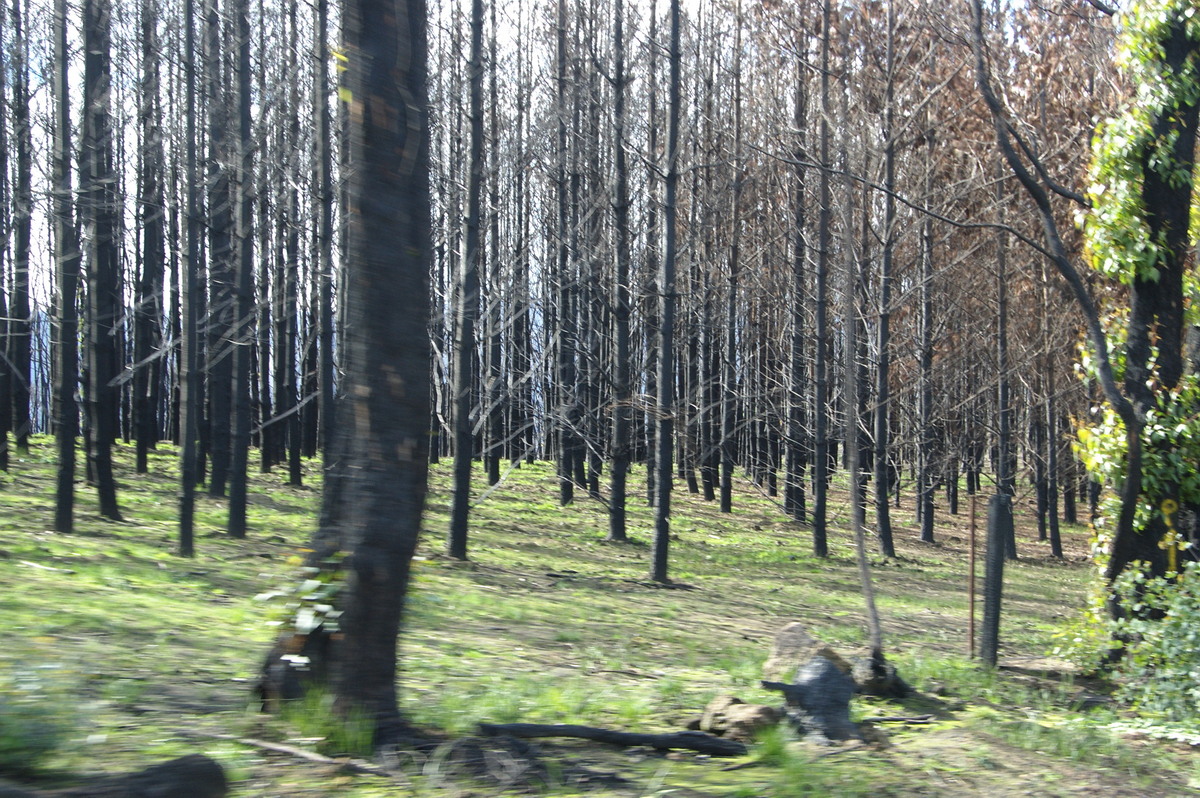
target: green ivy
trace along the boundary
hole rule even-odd
[[[1093,159],[1089,174],[1087,196],[1093,206],[1085,221],[1085,245],[1093,267],[1106,276],[1126,284],[1135,279],[1156,280],[1164,243],[1154,237],[1146,223],[1142,192],[1145,176],[1143,165],[1154,170],[1167,182],[1178,187],[1196,177],[1172,159],[1173,136],[1154,138],[1153,121],[1200,97],[1200,57],[1194,52],[1178,73],[1165,68],[1163,45],[1173,24],[1181,21],[1189,38],[1200,43],[1200,14],[1193,0],[1143,0],[1121,15],[1122,27],[1117,62],[1137,90],[1122,114],[1102,124],[1093,142]],[[1193,209],[1191,227],[1193,232],[1200,228],[1200,213]]]
[[[1120,15],[1121,32],[1118,48],[1118,64],[1136,90],[1122,113],[1101,125],[1094,139],[1087,193],[1092,205],[1084,220],[1085,247],[1092,266],[1107,277],[1128,284],[1136,280],[1157,280],[1165,243],[1151,233],[1142,196],[1147,168],[1174,185],[1198,179],[1172,159],[1172,137],[1155,138],[1153,122],[1200,98],[1200,47],[1177,72],[1164,64],[1164,42],[1179,24],[1190,39],[1200,43],[1200,9],[1193,0],[1140,0]],[[1200,462],[1200,386],[1190,377],[1176,391],[1159,393],[1157,405],[1148,412],[1144,431],[1143,494],[1135,523],[1144,526],[1172,486],[1180,488],[1178,498],[1185,502],[1200,501],[1200,476],[1193,465]],[[1124,425],[1110,407],[1096,408],[1094,418],[1078,430],[1078,452],[1086,468],[1105,484],[1119,486],[1123,480],[1127,461]],[[1127,314],[1116,313],[1105,318],[1116,380],[1123,379]],[[1185,296],[1200,300],[1200,289],[1194,274],[1185,277]],[[1084,352],[1080,370],[1087,376],[1095,377],[1091,354]],[[1193,233],[1200,231],[1200,208],[1193,207],[1191,223]],[[1194,316],[1200,308],[1200,302],[1190,300],[1187,311]],[[1098,531],[1103,545],[1103,522]],[[1106,511],[1114,507],[1110,499]]]
[[[1158,392],[1156,406],[1147,413],[1142,433],[1143,457],[1142,492],[1135,523],[1142,527],[1160,512],[1162,499],[1177,497],[1181,503],[1200,503],[1200,418],[1200,376],[1186,375],[1176,390]],[[1124,424],[1112,408],[1106,405],[1098,409],[1093,423],[1078,428],[1076,452],[1087,470],[1106,484],[1119,486],[1123,482],[1127,465]],[[1110,507],[1106,507],[1105,517],[1111,517]],[[1102,522],[1099,535],[1104,533]]]
[[[1200,97],[1200,56],[1195,51],[1177,72],[1166,66],[1164,44],[1180,24],[1187,38],[1200,43],[1200,9],[1194,0],[1139,0],[1119,16],[1118,64],[1134,92],[1121,113],[1100,125],[1092,143],[1093,154],[1086,191],[1091,207],[1081,216],[1086,254],[1094,270],[1127,286],[1137,280],[1156,281],[1166,253],[1165,241],[1151,233],[1142,193],[1149,170],[1175,187],[1200,180],[1173,159],[1174,134],[1156,138],[1153,124]],[[1141,438],[1143,463],[1141,490],[1134,525],[1142,529],[1163,513],[1163,500],[1170,499],[1181,504],[1200,503],[1200,378],[1190,374],[1171,392],[1156,386],[1156,404],[1146,412]],[[1078,426],[1076,451],[1087,470],[1103,484],[1119,489],[1125,479],[1128,462],[1125,425],[1111,406],[1103,404]],[[1157,712],[1161,709],[1141,687],[1154,683],[1150,663],[1165,650],[1154,623],[1140,605],[1120,633],[1130,637],[1130,699],[1146,710]],[[1096,665],[1112,634],[1104,607],[1106,590],[1098,589],[1083,625],[1064,635],[1061,650],[1086,665]],[[1151,584],[1134,568],[1115,587],[1130,603],[1155,602],[1154,611],[1163,610],[1173,583],[1162,581]],[[1109,490],[1094,526],[1093,553],[1102,572],[1107,564],[1114,524],[1121,508],[1119,496]],[[1125,380],[1128,310],[1110,310],[1104,321],[1115,380]],[[1193,272],[1184,276],[1185,306],[1191,324],[1200,316],[1200,283]],[[1078,370],[1085,379],[1097,378],[1093,353],[1083,350]],[[1193,205],[1190,222],[1191,242],[1200,238],[1200,208]],[[1187,621],[1200,630],[1200,608],[1186,611]],[[1190,684],[1198,684],[1200,670],[1192,673]],[[1182,705],[1182,698],[1171,698],[1171,705]],[[1175,651],[1161,654],[1177,658]]]

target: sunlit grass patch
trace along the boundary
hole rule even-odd
[[[444,559],[450,463],[436,466],[400,647],[401,706],[410,722],[443,736],[472,735],[480,722],[576,723],[637,731],[677,731],[718,693],[769,704],[778,699],[757,686],[774,630],[796,618],[844,655],[856,652],[865,642],[862,603],[850,536],[835,493],[829,559],[812,557],[810,528],[783,515],[778,502],[739,481],[732,515],[680,487],[673,499],[670,590],[648,579],[653,516],[635,467],[629,506],[630,544],[608,544],[604,505],[578,490],[573,506],[559,505],[555,469],[548,463],[522,464],[489,490],[478,465],[468,565]],[[251,794],[334,794],[361,798],[384,793],[372,780],[341,773],[321,788],[304,767],[233,743],[196,737],[197,730],[237,734],[248,729],[331,752],[357,749],[318,724],[329,708],[317,701],[304,721],[248,717],[249,685],[274,634],[254,596],[293,577],[294,559],[313,531],[320,494],[320,465],[306,462],[304,488],[287,486],[286,470],[251,474],[248,539],[233,541],[223,531],[228,505],[201,492],[197,498],[198,557],[187,561],[176,556],[177,453],[166,443],[151,455],[151,474],[132,474],[132,448],[117,447],[124,524],[112,524],[94,515],[94,493],[80,482],[77,535],[50,534],[54,469],[48,439],[38,439],[30,458],[0,480],[0,581],[19,588],[0,592],[0,608],[14,633],[0,653],[0,667],[57,663],[79,676],[64,689],[84,709],[85,727],[47,760],[56,772],[134,769],[156,758],[203,750],[216,753]],[[983,769],[965,791],[931,794],[1039,794],[1040,782],[1018,782],[1006,763],[1040,745],[1047,771],[1078,766],[1062,747],[1078,691],[1074,686],[986,670],[966,659],[966,518],[938,515],[940,546],[918,545],[908,498],[896,516],[898,559],[871,554],[888,655],[927,703],[855,701],[854,717],[939,712],[937,724],[892,730],[897,750],[856,749],[826,756],[783,733],[760,738],[746,768],[727,771],[705,758],[585,745],[544,748],[584,756],[593,770],[622,774],[629,787],[597,787],[588,795],[621,797],[691,790],[710,796],[900,795],[935,771],[949,779]],[[1030,559],[1008,567],[1002,640],[1006,654],[1040,655],[1050,634],[1083,596],[1088,566]],[[413,795],[437,795],[415,764],[406,771]],[[917,746],[944,733],[957,757]],[[998,767],[969,769],[958,760],[972,750]],[[1185,784],[1191,766],[1163,765]],[[1037,551],[1024,524],[1019,550]],[[1098,765],[1127,761],[1113,748]],[[557,794],[580,795],[560,779]]]

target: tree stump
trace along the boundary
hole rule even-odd
[[[835,660],[817,655],[799,668],[792,684],[765,680],[761,683],[763,688],[783,692],[785,700],[784,715],[797,731],[816,743],[827,744],[837,741],[862,739],[858,729],[850,719],[849,708],[850,700],[857,688],[849,673]]]

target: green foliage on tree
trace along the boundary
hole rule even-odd
[[[1112,551],[1104,572],[1111,582],[1134,560],[1148,560],[1157,577],[1176,565],[1162,553],[1177,542],[1172,517],[1182,503],[1200,503],[1200,481],[1194,465],[1200,460],[1200,380],[1184,372],[1181,330],[1195,320],[1196,306],[1185,299],[1197,292],[1189,258],[1200,227],[1195,191],[1197,182],[1195,147],[1200,95],[1200,10],[1190,0],[1141,0],[1121,15],[1118,65],[1134,90],[1122,113],[1102,125],[1094,141],[1087,193],[1091,208],[1083,217],[1087,257],[1096,271],[1129,287],[1129,309],[1105,318],[1113,378],[1124,383],[1124,394],[1131,404],[1123,409],[1109,405],[1091,425],[1080,429],[1078,450],[1088,471],[1123,494],[1107,503],[1099,534],[1102,551]],[[1100,378],[1099,361],[1084,356],[1084,373]]]
[[[1135,517],[1135,525],[1142,528],[1164,514],[1163,501],[1189,504],[1200,503],[1200,414],[1200,376],[1187,374],[1177,389],[1159,392],[1155,406],[1147,413],[1142,431],[1143,452],[1141,494]],[[1088,471],[1107,484],[1121,485],[1125,477],[1127,454],[1125,425],[1111,407],[1105,407],[1093,424],[1079,428],[1076,450]],[[1102,518],[1097,524],[1098,553],[1102,558],[1112,535],[1103,519],[1114,518],[1118,510],[1119,497],[1111,496],[1102,507]],[[1172,522],[1167,524],[1173,538],[1177,538]]]
[[[1093,157],[1087,194],[1092,206],[1084,228],[1086,245],[1092,266],[1106,276],[1128,285],[1134,278],[1157,280],[1162,262],[1168,255],[1165,231],[1152,232],[1144,196],[1146,169],[1153,169],[1171,186],[1184,187],[1194,182],[1194,169],[1179,162],[1173,151],[1181,131],[1174,127],[1165,135],[1156,135],[1156,121],[1180,112],[1200,101],[1200,10],[1187,0],[1143,0],[1124,13],[1117,63],[1136,90],[1122,113],[1104,124],[1093,142]],[[1176,32],[1175,26],[1180,24],[1186,40],[1193,44],[1180,69],[1173,68],[1165,48]],[[1189,239],[1196,239],[1198,213],[1193,206]]]

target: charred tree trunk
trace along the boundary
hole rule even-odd
[[[892,270],[896,231],[894,109],[895,57],[895,6],[889,1],[887,9],[886,75],[884,121],[884,162],[885,212],[882,256],[879,277],[879,304],[877,334],[877,375],[874,415],[874,483],[876,527],[881,553],[886,557],[895,557],[889,500],[890,432],[889,428],[890,396],[890,331]]]
[[[91,431],[91,462],[98,491],[100,514],[113,520],[121,520],[113,472],[111,448],[116,436],[114,424],[118,391],[112,384],[117,375],[118,363],[114,334],[121,308],[118,286],[118,257],[116,240],[115,175],[110,110],[111,97],[110,54],[110,7],[107,0],[85,0],[83,4],[84,64],[84,109],[81,174],[85,224],[88,232],[88,367]]]
[[[470,108],[469,113],[470,142],[467,213],[463,255],[457,282],[456,332],[453,351],[454,443],[453,493],[447,551],[449,556],[462,560],[467,559],[468,522],[472,467],[475,445],[472,416],[475,381],[475,326],[479,315],[480,287],[482,203],[484,160],[483,87],[483,0],[471,0],[469,83]]]
[[[806,288],[807,284],[806,263],[807,252],[804,168],[801,164],[806,160],[807,108],[806,84],[802,72],[804,65],[798,57],[793,119],[797,134],[795,158],[792,230],[792,299],[790,305],[790,340],[786,439],[784,505],[786,513],[803,522],[807,512],[804,485],[804,473],[808,459],[808,435],[805,410],[808,389],[806,377],[804,309],[807,304]]]
[[[632,406],[630,326],[631,305],[630,288],[630,251],[628,171],[625,147],[626,122],[625,107],[627,80],[625,68],[624,24],[624,0],[615,0],[614,17],[614,152],[616,185],[613,205],[616,237],[614,272],[615,303],[614,314],[613,393],[613,429],[609,508],[609,541],[626,541],[626,526],[627,476],[632,458]]]
[[[28,48],[25,30],[26,18],[20,0],[13,0],[12,8],[14,41],[13,86],[13,122],[16,150],[16,171],[13,195],[13,290],[10,311],[8,337],[12,376],[11,388],[12,400],[11,428],[14,433],[18,450],[27,453],[31,419],[30,407],[31,385],[30,247],[32,226],[32,132],[30,119],[29,94]]]
[[[830,160],[830,116],[832,112],[829,93],[831,6],[829,0],[823,2],[823,16],[820,60],[821,112],[819,148],[820,170],[819,181],[818,259],[815,280],[815,306],[814,337],[816,344],[815,360],[814,427],[815,448],[812,469],[814,507],[813,512],[813,551],[817,557],[828,557],[827,530],[827,494],[830,457],[828,395],[828,279],[831,250],[832,201],[829,170]]]
[[[55,398],[56,444],[58,458],[56,478],[55,531],[62,533],[73,533],[74,491],[78,410],[75,396],[78,383],[78,329],[77,300],[81,261],[80,242],[74,218],[71,172],[71,134],[67,37],[67,0],[56,0],[53,19],[53,70],[54,134],[52,162],[53,214],[57,293],[56,315],[57,331]]]
[[[325,456],[333,433],[335,389],[334,384],[335,367],[333,353],[334,340],[333,319],[334,268],[333,253],[333,209],[334,193],[332,179],[332,139],[329,107],[328,0],[315,0],[316,16],[315,43],[316,71],[313,114],[315,122],[316,173],[315,180],[317,191],[315,198],[317,225],[319,314],[318,324],[319,448]]]
[[[163,301],[165,260],[164,155],[162,138],[159,69],[158,11],[157,0],[141,0],[142,67],[142,103],[140,124],[143,150],[139,184],[142,245],[136,300],[134,340],[134,411],[136,430],[136,472],[145,474],[148,469],[148,451],[155,448],[160,435],[159,410],[162,380],[162,360],[156,354],[162,345],[161,321],[164,317]]]
[[[179,372],[180,441],[179,554],[186,557],[194,556],[194,509],[198,467],[199,401],[200,376],[198,372],[198,294],[200,290],[198,276],[201,255],[200,190],[196,151],[199,143],[196,130],[196,64],[194,0],[184,0],[186,99],[185,128],[187,210],[186,217],[187,255],[180,269],[180,304],[181,310]]]
[[[670,498],[672,486],[672,468],[674,421],[674,330],[676,277],[677,189],[679,177],[678,151],[681,104],[680,0],[669,0],[670,27],[667,138],[664,214],[665,244],[659,279],[661,315],[658,328],[658,362],[656,408],[657,419],[655,463],[655,531],[650,578],[658,582],[667,582],[670,533]]]
[[[206,328],[208,347],[206,361],[208,413],[208,450],[211,466],[208,489],[211,496],[222,497],[226,495],[230,463],[233,365],[232,338],[233,334],[235,293],[233,222],[233,188],[231,184],[231,157],[228,127],[229,107],[219,0],[205,0],[206,27],[205,50],[209,129],[208,175],[209,291]]]
[[[427,482],[429,395],[428,283],[431,257],[428,130],[426,84],[426,10],[423,0],[351,0],[346,7],[346,52],[354,112],[350,117],[350,174],[345,348],[346,390],[337,429],[341,438],[324,499],[323,520],[313,544],[315,562],[337,551],[346,552],[340,636],[334,651],[333,676],[337,712],[359,711],[374,721],[376,747],[397,742],[403,732],[397,699],[397,645],[412,557],[417,542]]]
[[[253,320],[254,281],[253,212],[253,143],[251,130],[250,53],[250,25],[248,0],[234,0],[232,12],[235,19],[237,52],[238,142],[237,184],[234,198],[237,212],[235,249],[237,257],[235,274],[233,322],[231,332],[233,347],[232,402],[228,532],[233,538],[244,538],[247,530],[246,515],[248,464],[251,423],[250,387],[252,378],[250,364],[253,352],[254,329]]]

